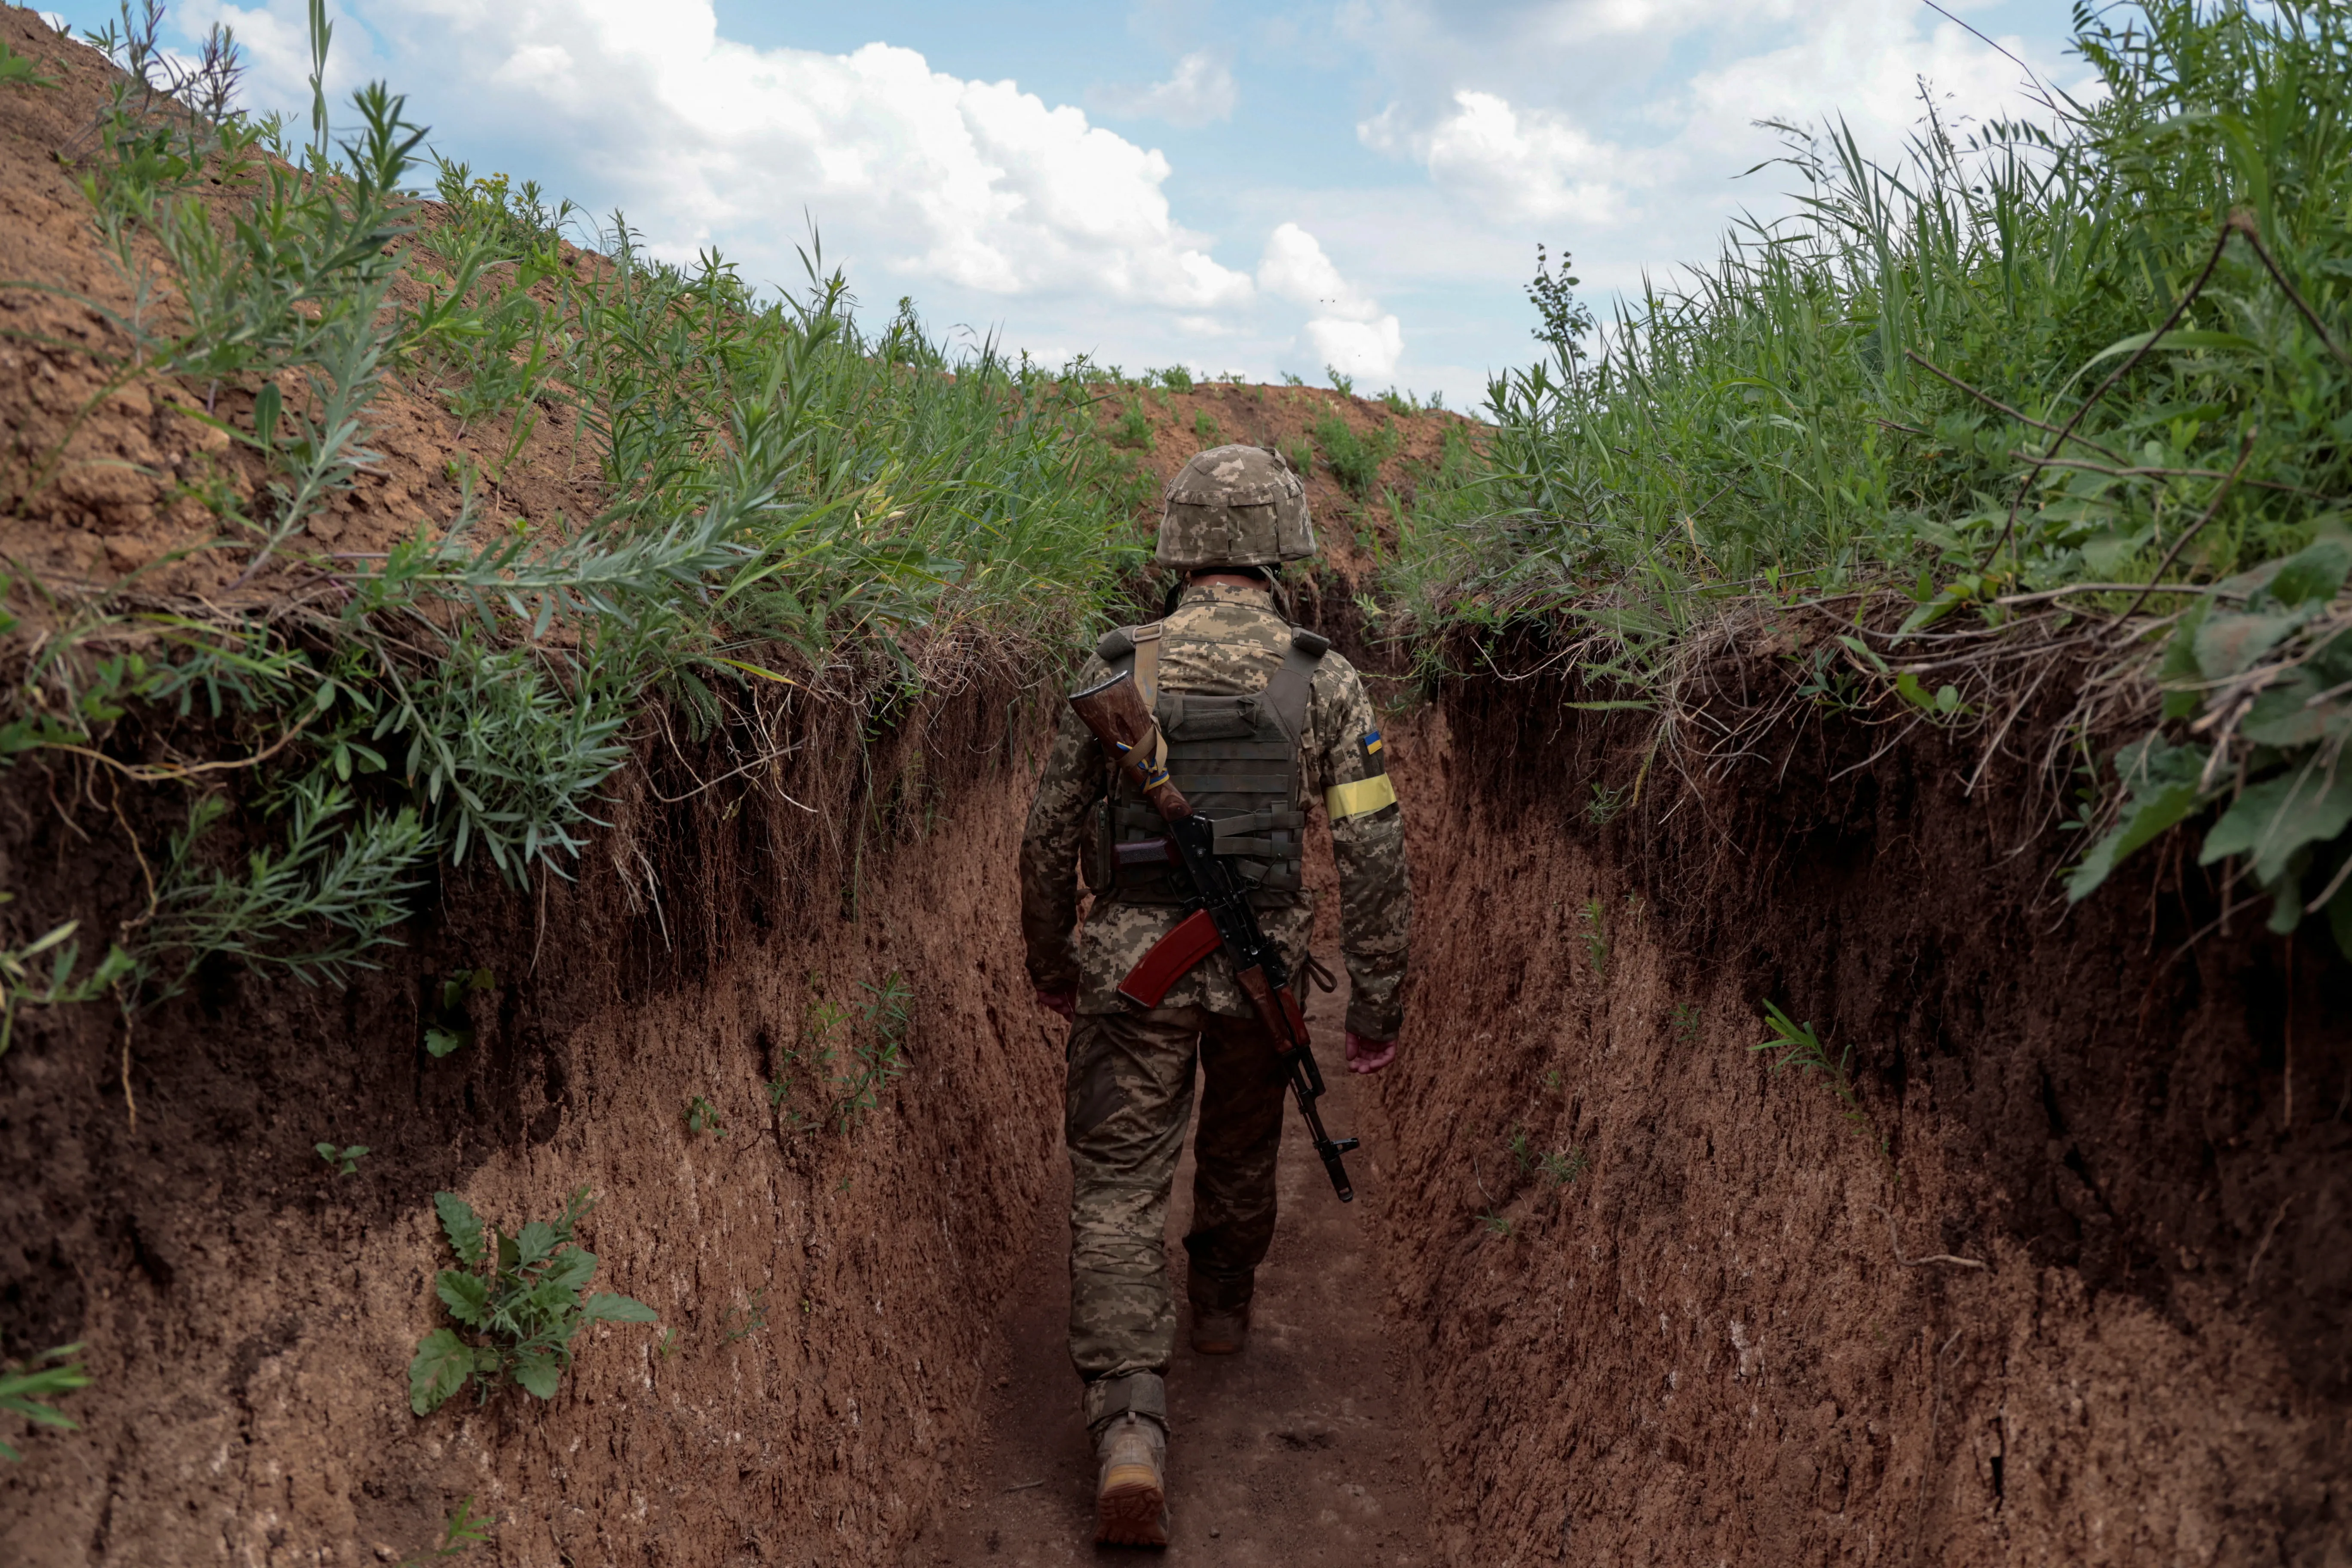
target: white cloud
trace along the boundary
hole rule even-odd
[[[1358,126],[1360,139],[1377,151],[1405,153],[1426,164],[1433,181],[1465,196],[1489,216],[1505,222],[1545,223],[1566,219],[1593,226],[1610,225],[1622,211],[1626,196],[1621,180],[1631,172],[1624,150],[1596,140],[1563,114],[1541,109],[1520,109],[1491,92],[1463,89],[1454,95],[1454,112],[1418,131],[1402,127],[1394,106]]]
[[[1352,34],[1381,59],[1389,91],[1384,107],[1358,123],[1359,141],[1373,150],[1420,166],[1461,224],[1494,235],[1572,246],[1583,274],[1604,287],[1633,287],[1642,273],[1714,258],[1725,226],[1743,210],[1769,217],[1790,211],[1785,170],[1740,183],[1735,177],[1782,151],[1778,134],[1754,122],[1772,118],[1821,125],[1843,118],[1868,155],[1895,160],[1924,111],[1917,94],[1922,79],[1955,117],[2027,110],[2018,65],[1964,29],[1917,5],[1859,0],[1525,0],[1470,10],[1427,0],[1356,0]],[[2012,35],[2001,46],[2030,60],[2039,52]]]
[[[1203,313],[1246,306],[1255,293],[1248,276],[1218,264],[1206,240],[1175,223],[1164,190],[1168,160],[1007,81],[969,81],[932,69],[917,51],[875,43],[845,56],[787,48],[755,49],[720,38],[709,0],[652,5],[615,0],[359,0],[349,8],[387,46],[395,81],[430,72],[438,138],[533,141],[585,169],[670,256],[726,237],[767,280],[785,279],[803,209],[820,225],[829,257],[994,296],[1076,294],[1123,304]],[[266,95],[295,99],[305,68],[296,0],[272,0],[267,12],[191,6],[196,26],[218,14],[252,47]],[[348,78],[363,34],[348,21],[337,33],[338,77]]]
[[[1380,377],[1393,375],[1403,349],[1400,321],[1393,313],[1382,313],[1376,300],[1346,280],[1313,237],[1296,223],[1283,223],[1270,235],[1256,277],[1263,291],[1307,307],[1313,312],[1304,329],[1309,343],[1325,364],[1349,374]]]
[[[1236,81],[1228,63],[1210,50],[1190,52],[1179,59],[1170,79],[1143,89],[1103,88],[1088,93],[1088,101],[1098,112],[1117,117],[1156,118],[1181,128],[1195,128],[1231,119],[1238,99]]]

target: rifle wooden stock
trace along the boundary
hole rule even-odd
[[[1159,736],[1155,721],[1145,705],[1129,671],[1123,670],[1104,682],[1068,698],[1072,709],[1164,819],[1173,823],[1192,816],[1192,806],[1171,782],[1159,756]]]

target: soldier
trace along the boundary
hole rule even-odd
[[[1098,1456],[1097,1541],[1123,1544],[1165,1544],[1166,1373],[1176,1325],[1162,1241],[1166,1208],[1192,1105],[1196,1056],[1203,1077],[1188,1272],[1192,1347],[1204,1355],[1240,1352],[1246,1340],[1255,1273],[1272,1239],[1285,1079],[1275,1047],[1219,952],[1188,974],[1148,1014],[1123,1007],[1114,990],[1132,965],[1185,913],[1167,864],[1123,864],[1118,845],[1156,839],[1166,830],[1074,715],[1065,710],[1023,836],[1021,876],[1027,964],[1041,1004],[1069,1019],[1065,1130],[1073,1168],[1071,1348]],[[1108,633],[1077,679],[1088,686],[1127,668],[1160,723],[1171,779],[1232,847],[1231,864],[1253,883],[1260,923],[1297,973],[1329,979],[1307,958],[1314,908],[1301,883],[1303,838],[1310,802],[1325,805],[1340,880],[1344,956],[1351,983],[1345,1049],[1350,1071],[1374,1073],[1393,1059],[1400,1028],[1411,903],[1401,821],[1374,715],[1356,671],[1318,636],[1286,624],[1272,573],[1315,550],[1301,479],[1276,452],[1228,445],[1196,455],[1168,486],[1155,559],[1188,579],[1163,622]],[[1079,885],[1074,859],[1094,900],[1077,931]]]

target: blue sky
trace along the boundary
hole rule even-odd
[[[2022,111],[2024,71],[1935,8],[1901,0],[1391,0],[975,5],[903,0],[817,5],[698,0],[338,0],[332,79],[341,90],[377,76],[403,92],[445,156],[538,181],[600,216],[619,207],[660,255],[683,260],[715,244],[757,282],[793,283],[809,217],[873,314],[910,294],[933,328],[988,332],[1053,363],[1082,351],[1112,363],[1321,379],[1327,366],[1473,405],[1491,372],[1533,353],[1524,287],[1538,240],[1570,252],[1595,303],[1679,263],[1707,258],[1735,213],[1786,211],[1784,170],[1736,177],[1777,149],[1755,120],[1847,118],[1865,147],[1894,153],[1918,117],[1921,78],[1957,117]],[[307,110],[302,0],[180,0],[167,32],[183,40],[216,18],[233,26],[252,57],[252,106]],[[2064,52],[2063,3],[1943,3],[2053,83],[2077,85],[2084,72]],[[77,2],[62,12],[79,28],[110,18],[113,5]]]

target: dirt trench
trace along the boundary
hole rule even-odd
[[[1294,1147],[1259,1342],[1238,1362],[1175,1367],[1177,1557],[1207,1563],[2343,1563],[2347,1461],[2345,1218],[2352,1086],[2342,963],[2238,926],[2171,956],[2214,912],[2196,878],[2156,856],[2055,939],[1998,805],[1954,806],[1958,772],[1931,739],[1834,783],[1857,740],[1821,734],[1783,788],[1634,804],[1605,824],[1559,784],[1632,780],[1639,735],[1562,721],[1554,691],[1487,681],[1392,731],[1421,905],[1407,1054],[1373,1091],[1339,1089],[1367,1198],[1341,1211]],[[0,1477],[0,1536],[22,1563],[383,1563],[415,1555],[462,1497],[499,1522],[469,1560],[505,1565],[1082,1561],[1087,1459],[1061,1342],[1060,1029],[1025,994],[1009,876],[1037,731],[996,689],[910,714],[867,773],[847,731],[815,730],[786,788],[826,809],[693,793],[696,772],[654,756],[572,883],[517,900],[487,877],[451,876],[399,965],[341,992],[220,971],[139,1026],[124,1086],[122,1030],[95,1011],[26,1020],[0,1075],[0,1285],[9,1353],[80,1338],[96,1382],[67,1401],[82,1431],[34,1434]],[[610,1287],[656,1306],[664,1327],[597,1329],[556,1396],[409,1414],[402,1369],[438,1310],[431,1193],[454,1189],[507,1225],[549,1215],[583,1183],[602,1198],[584,1232]],[[0,813],[8,881],[102,920],[139,888],[101,784],[20,771]],[[822,1014],[897,971],[914,985],[913,1069],[856,1129],[794,1130],[766,1091],[820,1042]],[[1751,1053],[1769,998],[1853,1054],[1850,1094]],[[419,1045],[442,978],[484,966],[472,1045],[436,1062]],[[310,1150],[330,1137],[372,1151],[343,1177]],[[688,1126],[693,1096],[716,1109],[727,1136]],[[889,830],[844,840],[824,825],[863,818]]]
[[[1658,761],[1646,726],[1561,709],[1569,682],[1533,668],[1523,681],[1465,681],[1404,743],[1419,902],[1412,1049],[1383,1083],[1391,1195],[1375,1257],[1396,1292],[1440,1557],[1478,1564],[1702,1563],[2345,1564],[2352,1552],[2352,970],[2322,935],[2282,943],[2172,846],[2161,847],[2069,916],[2048,879],[2070,847],[2053,833],[2019,842],[2036,817],[2021,769],[1969,795],[1975,748],[1927,728],[1901,742],[1798,709],[1738,762]],[[1817,1026],[1832,1070],[1770,1069],[1764,1002]],[[1776,675],[1761,662],[1717,686],[1761,703]]]

